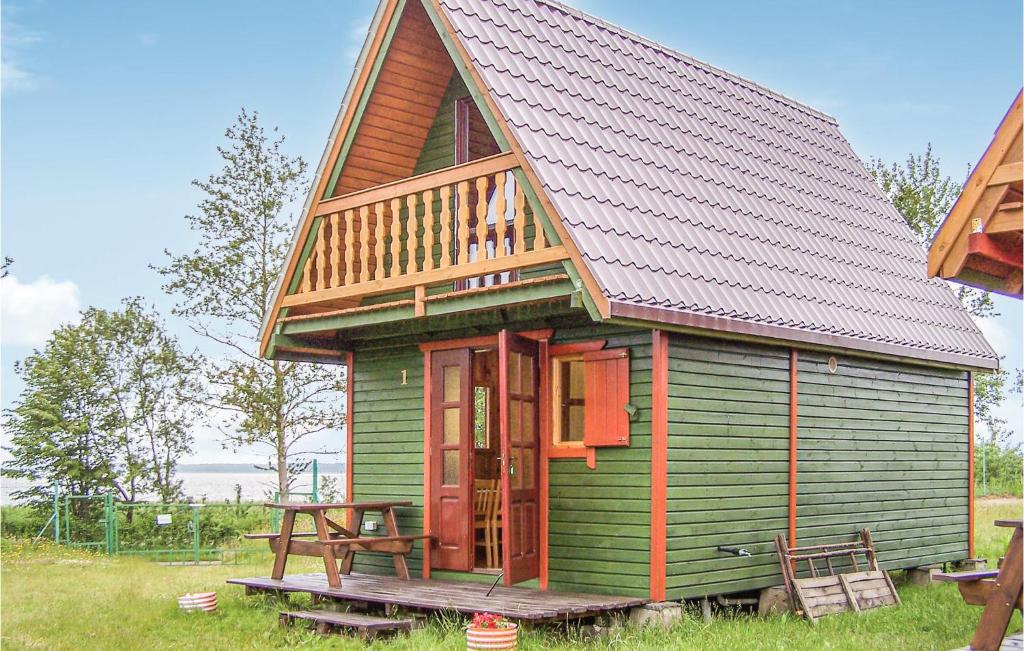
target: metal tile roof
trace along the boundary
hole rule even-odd
[[[549,0],[439,0],[442,7],[588,265],[612,305],[612,314],[991,368],[998,358],[945,282],[926,278],[924,253],[908,226],[883,196],[831,117],[762,87]]]

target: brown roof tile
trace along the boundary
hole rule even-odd
[[[947,285],[925,275],[925,254],[907,225],[883,196],[831,117],[762,87],[548,0],[440,0],[443,8],[599,284],[612,303],[613,313],[691,325],[978,366],[993,367],[997,357]]]

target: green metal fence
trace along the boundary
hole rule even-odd
[[[63,495],[54,487],[54,510],[48,525],[52,523],[55,542],[72,547],[91,549],[102,553],[135,556],[169,563],[239,562],[247,557],[268,552],[266,540],[245,540],[244,534],[275,532],[280,530],[281,511],[261,503],[238,502],[232,503],[131,503],[117,501],[112,493],[88,495]],[[317,486],[318,472],[314,462],[312,491],[289,493],[288,501],[319,501]],[[281,502],[280,495],[275,492],[274,501]]]

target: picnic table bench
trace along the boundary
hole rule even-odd
[[[394,513],[394,508],[412,506],[410,501],[381,501],[373,502],[311,503],[265,503],[266,507],[284,510],[280,533],[246,534],[247,539],[267,539],[275,557],[271,578],[279,580],[283,578],[288,555],[323,557],[329,586],[341,587],[341,574],[350,574],[356,552],[370,552],[391,554],[398,578],[409,580],[406,558],[417,539],[430,539],[430,535],[401,535]],[[366,512],[381,512],[386,536],[359,536]],[[352,514],[349,529],[327,517],[327,510],[348,509]],[[309,514],[313,520],[315,532],[294,532],[295,517],[300,514]],[[339,568],[337,549],[344,549]]]
[[[1024,610],[1024,596],[1021,591],[1024,586],[1024,520],[996,520],[995,526],[1015,528],[1000,569],[936,574],[934,578],[938,581],[955,582],[965,602],[972,605],[981,605],[985,607],[969,648],[975,651],[993,651],[999,648],[1008,625],[1014,608]]]

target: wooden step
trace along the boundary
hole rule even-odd
[[[280,616],[280,624],[287,627],[295,620],[302,620],[314,622],[316,632],[325,635],[330,633],[335,629],[343,629],[357,632],[365,639],[371,639],[381,633],[409,632],[412,628],[414,623],[412,619],[392,619],[357,613],[347,613],[323,610],[306,610],[302,611],[281,611]]]

